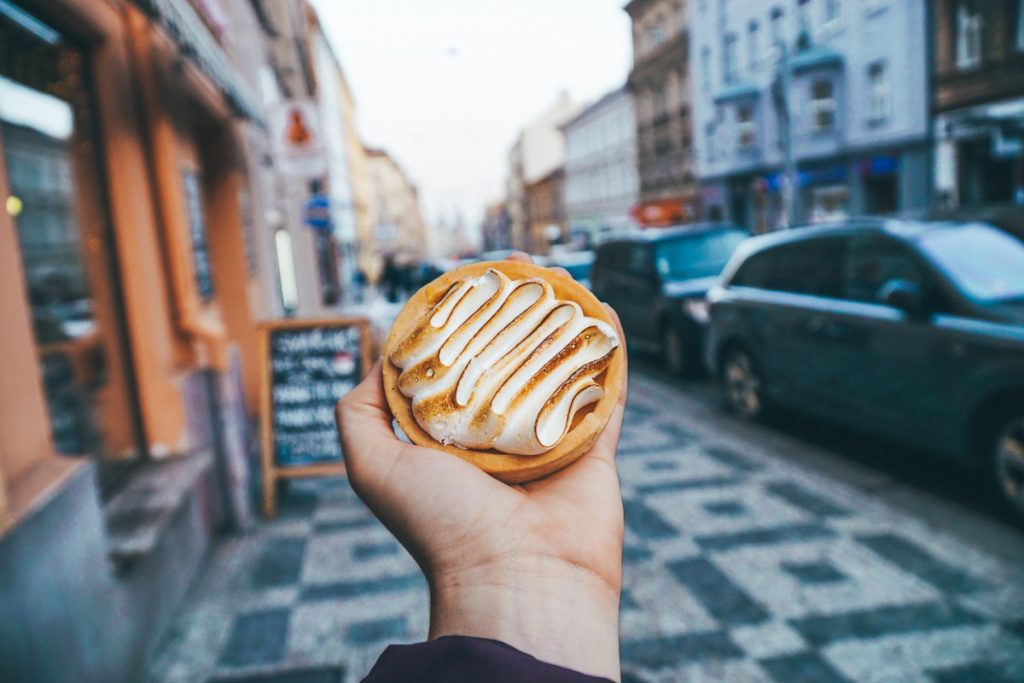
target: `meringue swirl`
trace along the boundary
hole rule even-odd
[[[620,342],[614,330],[603,321],[585,316],[578,303],[557,299],[550,284],[539,278],[512,280],[494,268],[479,277],[456,281],[396,346],[388,360],[399,370],[398,390],[411,401],[412,414],[419,426],[438,442],[470,449],[489,449],[516,455],[538,455],[556,446],[568,432],[578,411],[597,401],[606,393],[596,379],[608,366]]]

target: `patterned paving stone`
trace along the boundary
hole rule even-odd
[[[893,534],[858,536],[857,540],[879,555],[934,586],[946,592],[960,594],[978,592],[988,587],[985,582],[972,576],[947,562],[937,558],[917,544]]]
[[[698,558],[668,563],[667,569],[682,585],[688,589],[713,617],[723,624],[733,625],[759,623],[769,618],[768,612],[709,561],[703,558]]]
[[[716,477],[707,477],[639,485],[635,487],[637,492],[642,495],[651,495],[661,493],[673,493],[688,490],[737,485],[741,481],[734,477],[722,476]]]
[[[318,668],[312,669],[306,669],[281,672],[250,673],[240,676],[235,675],[219,677],[212,679],[207,683],[344,683],[344,668],[338,667]]]
[[[723,551],[753,545],[774,545],[786,542],[798,542],[834,536],[835,532],[830,528],[815,524],[792,524],[783,526],[732,533],[698,536],[694,537],[697,544],[708,551]]]
[[[847,579],[846,575],[827,562],[823,561],[815,562],[782,562],[781,568],[804,584],[826,584],[839,582]]]
[[[218,661],[222,666],[235,667],[275,664],[282,660],[287,639],[290,611],[286,609],[275,609],[239,615],[232,625],[229,638],[223,647]]]
[[[662,539],[675,537],[679,534],[676,529],[662,518],[658,513],[639,500],[632,499],[624,501],[624,517],[626,526],[631,532],[644,539]]]
[[[394,541],[387,541],[385,542],[368,542],[356,543],[353,547],[353,557],[358,560],[363,560],[386,556],[399,554],[402,548]]]
[[[316,585],[308,585],[303,588],[300,597],[301,601],[334,600],[383,593],[421,588],[425,585],[424,577],[418,573],[397,576],[379,577],[372,579]]]
[[[931,678],[937,683],[1024,683],[1024,653],[1022,653],[1022,659],[1015,664],[1010,662],[990,663],[974,663],[929,671]]]
[[[359,529],[372,528],[380,526],[379,522],[371,517],[363,517],[340,521],[327,521],[314,523],[314,531],[317,533],[325,533],[347,531]]]
[[[816,516],[825,517],[850,515],[850,511],[838,506],[821,496],[792,481],[785,481],[781,482],[773,482],[765,486],[766,490],[790,504]]]
[[[726,632],[710,632],[694,633],[623,642],[620,649],[620,655],[623,660],[638,665],[657,669],[687,661],[715,660],[744,657],[744,653],[729,637]]]
[[[354,645],[363,645],[380,641],[392,641],[405,638],[407,629],[407,619],[403,616],[353,623],[347,627],[345,637],[347,642]]]
[[[790,620],[790,625],[812,644],[822,645],[841,640],[857,638],[868,638],[897,633],[912,633],[965,625],[982,623],[982,620],[959,608],[945,603],[929,603],[916,605],[891,607]]]
[[[648,549],[642,546],[636,545],[626,544],[623,549],[623,560],[624,564],[630,564],[647,560],[653,557],[653,553]]]
[[[268,588],[276,586],[284,586],[296,583],[299,579],[302,569],[307,542],[306,538],[271,538],[267,543],[253,570],[251,582],[255,588]]]
[[[732,469],[742,472],[752,472],[761,468],[760,464],[753,461],[748,457],[729,447],[718,445],[711,445],[702,449],[702,454]]]
[[[779,683],[850,683],[848,679],[836,670],[817,653],[805,652],[759,661],[760,666],[764,669]]]
[[[703,503],[702,506],[709,514],[727,517],[736,517],[744,515],[748,512],[748,507],[736,500],[728,500],[726,501],[714,501]]]

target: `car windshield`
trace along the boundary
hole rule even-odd
[[[973,224],[954,228],[940,229],[925,233],[920,240],[920,244],[925,253],[952,278],[966,295],[984,302],[997,302],[1024,299],[1024,242],[991,226],[980,224]]]
[[[658,272],[666,279],[681,280],[715,276],[720,273],[736,248],[748,235],[742,230],[720,230],[699,233],[661,242],[656,245],[656,261]]]

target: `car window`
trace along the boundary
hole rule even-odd
[[[780,247],[775,252],[775,263],[767,283],[767,289],[810,295],[836,298],[842,295],[842,258],[845,240],[840,238],[822,238],[802,241]]]
[[[918,242],[922,250],[942,272],[954,282],[959,289],[973,299],[988,303],[1004,301],[1024,301],[1024,242],[983,223],[938,228],[924,233]]]
[[[595,266],[598,272],[620,272],[624,270],[625,266],[624,259],[626,248],[628,244],[617,242],[615,243],[607,243],[601,246],[598,251],[595,262]]]
[[[758,253],[748,258],[738,269],[729,284],[733,286],[738,286],[760,288],[767,288],[775,261],[775,249],[764,252]]]
[[[914,282],[923,290],[926,286],[925,274],[913,252],[905,245],[895,240],[876,236],[866,236],[851,239],[847,255],[845,297],[854,301],[876,303],[880,303],[879,294],[885,284],[895,279],[902,279]]]
[[[628,261],[626,267],[627,272],[633,275],[643,275],[652,273],[650,253],[649,246],[642,244],[632,244],[628,254]]]
[[[657,270],[666,279],[681,280],[716,276],[720,273],[740,243],[750,235],[744,231],[733,229],[701,232],[659,242],[656,247]]]

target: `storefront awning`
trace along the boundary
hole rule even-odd
[[[187,0],[134,0],[136,5],[162,27],[184,55],[190,59],[203,74],[213,82],[235,114],[254,122],[263,128],[265,125],[257,99],[249,89],[242,77],[231,64],[220,46]]]

